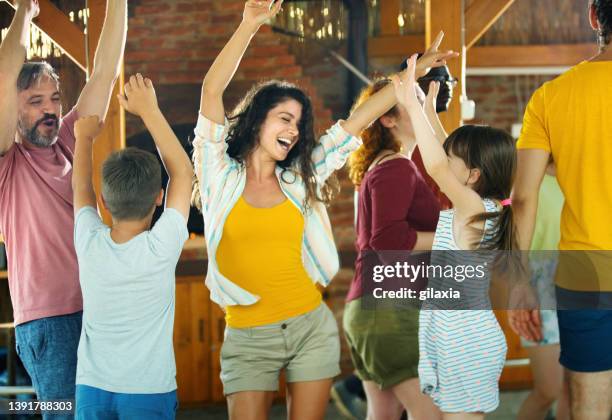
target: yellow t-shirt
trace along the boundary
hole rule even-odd
[[[610,218],[612,203],[612,61],[597,62],[582,62],[554,80],[547,82],[534,93],[526,109],[521,135],[517,144],[518,149],[541,149],[551,152],[556,166],[557,178],[565,199],[561,217],[560,259],[556,279],[557,285],[574,290],[612,290],[612,259],[605,250],[612,250],[612,224]],[[582,250],[589,252],[574,252]]]
[[[242,288],[260,297],[259,301],[250,306],[234,305],[226,307],[226,322],[230,327],[243,328],[269,324],[306,313],[316,308],[322,302],[321,294],[303,267],[301,248],[304,226],[304,218],[298,209],[288,200],[272,208],[257,208],[251,206],[241,197],[228,215],[223,228],[223,234],[216,255],[218,266],[223,275]]]
[[[612,203],[612,61],[602,62],[583,62],[552,81],[546,83],[535,92],[528,104],[524,118],[522,132],[517,144],[518,149],[542,149],[552,153],[556,166],[557,178],[565,199],[561,220],[561,231],[560,250],[612,250],[612,224],[610,220]]]

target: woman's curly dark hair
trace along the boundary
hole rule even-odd
[[[311,155],[318,143],[315,136],[313,110],[311,102],[307,95],[295,85],[286,81],[270,80],[254,85],[237,105],[228,118],[229,122],[229,130],[227,139],[228,147],[227,152],[229,156],[244,165],[258,145],[261,128],[270,110],[286,100],[293,99],[302,105],[302,114],[297,126],[299,133],[299,139],[283,161],[278,161],[277,165],[283,168],[281,178],[285,183],[303,182],[306,192],[303,206],[306,211],[317,201],[329,204],[335,189],[334,180],[330,179],[325,185],[319,186],[316,181],[315,170]],[[199,207],[200,203],[198,182],[196,178],[194,184],[192,202]],[[194,149],[194,160],[197,152]]]

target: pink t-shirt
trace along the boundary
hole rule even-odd
[[[74,109],[62,119],[57,142],[48,148],[26,147],[16,142],[0,159],[0,230],[4,235],[8,260],[9,287],[14,309],[15,325],[42,318],[73,313],[82,310],[82,297],[78,277],[78,269],[73,240],[74,217],[73,212],[73,196],[71,182],[73,155],[75,142],[74,129],[77,114]]]

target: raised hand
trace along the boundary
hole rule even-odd
[[[18,8],[24,8],[26,12],[30,19],[37,17],[40,11],[39,1],[37,0],[16,0],[17,9]]]
[[[143,77],[139,72],[138,74],[131,76],[129,81],[124,85],[124,95],[118,95],[118,98],[122,107],[129,112],[142,118],[144,114],[154,111],[158,109],[158,105],[155,90],[151,80]]]
[[[452,58],[456,57],[460,54],[451,50],[445,51],[437,51],[444,37],[444,32],[440,31],[435,39],[430,46],[418,60],[416,70],[416,77],[419,78],[424,76],[434,67],[440,67],[446,65],[446,60]]]
[[[256,30],[264,23],[278,14],[282,7],[283,0],[248,0],[245,5],[243,16],[243,22],[251,26]]]
[[[417,95],[416,88],[417,84],[416,80],[417,54],[415,54],[409,58],[407,69],[401,73],[393,75],[391,79],[393,83],[395,93],[397,101],[407,109],[415,105],[420,107],[421,105]]]
[[[440,82],[435,81],[431,81],[429,85],[429,89],[424,102],[424,108],[426,112],[431,113],[436,113],[437,105],[437,97],[439,92],[440,86]]]
[[[98,115],[92,116],[82,117],[77,120],[74,125],[75,137],[80,140],[81,139],[86,139],[92,141],[99,135],[101,131],[103,126],[99,119]]]

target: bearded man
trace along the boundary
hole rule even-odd
[[[5,239],[8,259],[9,285],[14,312],[17,351],[31,378],[39,400],[74,399],[77,351],[82,321],[82,297],[79,283],[77,262],[73,241],[73,204],[71,182],[74,145],[74,124],[79,115],[97,115],[102,121],[107,113],[111,94],[119,73],[127,33],[127,0],[108,0],[105,21],[94,61],[94,69],[74,108],[63,117],[59,77],[51,66],[43,62],[24,63],[28,46],[30,24],[39,12],[38,0],[17,0],[14,18],[0,50],[0,227]]]

